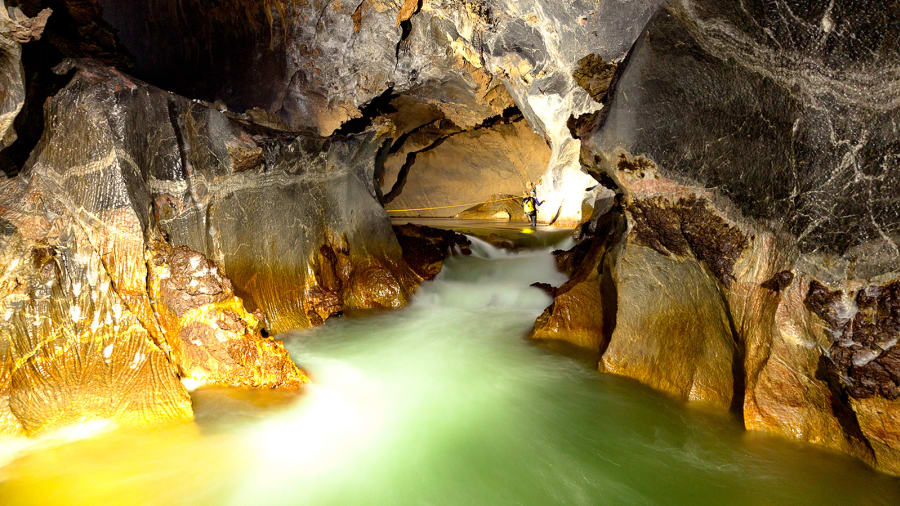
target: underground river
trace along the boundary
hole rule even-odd
[[[527,286],[535,281],[563,283],[546,248],[511,254],[473,238],[473,256],[451,258],[436,281],[423,284],[412,305],[400,311],[330,320],[323,327],[281,335],[294,359],[312,373],[314,384],[299,400],[270,393],[205,390],[193,392],[197,424],[129,432],[90,424],[22,446],[12,441],[1,443],[0,504],[135,504],[605,504],[714,503],[763,504],[900,504],[900,480],[873,472],[855,460],[776,437],[744,432],[735,417],[684,405],[629,380],[598,374],[589,359],[535,345],[524,338],[536,317],[551,301],[542,291]]]

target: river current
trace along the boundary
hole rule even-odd
[[[196,424],[131,431],[91,425],[29,443],[0,442],[0,504],[385,504],[866,504],[900,504],[900,480],[876,473],[852,459],[778,437],[745,432],[733,415],[713,412],[681,403],[626,379],[598,373],[589,359],[532,343],[525,338],[535,319],[551,300],[531,282],[563,283],[565,277],[555,270],[549,248],[508,254],[474,238],[473,256],[450,258],[436,281],[424,283],[410,306],[398,311],[330,320],[322,327],[281,335],[294,359],[309,371],[315,382],[299,399],[275,393],[216,390],[194,391]]]

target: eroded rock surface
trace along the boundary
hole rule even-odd
[[[59,72],[74,71],[71,81],[46,106],[44,135],[19,177],[3,182],[0,197],[3,260],[0,390],[6,431],[31,433],[96,417],[131,424],[192,417],[186,386],[207,385],[296,388],[308,379],[293,362],[280,342],[261,334],[320,323],[336,311],[322,307],[397,307],[404,304],[418,279],[406,264],[383,210],[375,199],[372,184],[373,155],[377,147],[370,134],[329,140],[310,134],[276,131],[144,84],[107,67],[86,61],[66,63]]]
[[[15,142],[16,134],[12,124],[24,105],[25,97],[25,89],[24,74],[21,61],[22,53],[21,45],[41,38],[52,9],[44,9],[32,18],[27,17],[21,10],[14,8],[7,9],[3,1],[0,1],[0,90],[2,94],[0,101],[0,152]]]
[[[583,142],[582,163],[597,179],[621,194],[622,210],[611,210],[628,224],[612,242],[596,238],[615,229],[610,220],[586,234],[580,245],[556,257],[575,283],[594,275],[611,281],[610,289],[566,319],[574,323],[602,319],[602,328],[594,323],[593,342],[578,331],[556,333],[555,337],[595,347],[601,369],[629,376],[682,398],[705,400],[737,410],[747,428],[779,434],[849,453],[885,472],[898,473],[897,374],[896,289],[900,267],[898,202],[900,180],[890,118],[897,115],[897,38],[883,10],[845,1],[793,7],[786,2],[743,2],[740,9],[719,0],[672,0],[656,14],[614,75],[599,115],[574,117],[570,125]],[[540,317],[534,334],[543,333],[549,319]],[[556,299],[565,302],[565,284]]]

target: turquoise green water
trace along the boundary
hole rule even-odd
[[[315,385],[302,399],[272,409],[273,402],[219,392],[198,392],[195,396],[198,432],[105,433],[81,442],[35,450],[0,471],[0,495],[11,502],[210,504],[802,504],[900,504],[900,481],[874,472],[851,459],[779,438],[744,432],[735,418],[691,408],[625,379],[598,374],[590,362],[552,352],[524,339],[531,325],[550,300],[540,291],[527,286],[533,281],[562,282],[547,250],[509,255],[478,242],[474,256],[450,259],[438,280],[424,285],[408,309],[366,317],[331,320],[324,327],[282,335],[293,357],[313,374]]]

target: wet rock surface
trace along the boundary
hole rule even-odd
[[[668,2],[653,18],[610,82],[604,108],[592,118],[573,116],[573,133],[583,141],[582,163],[596,178],[622,195],[622,215],[628,227],[615,234],[614,245],[596,239],[610,224],[587,232],[576,248],[556,254],[559,267],[577,279],[608,271],[613,289],[601,295],[600,307],[613,308],[612,330],[593,328],[601,369],[629,376],[683,398],[710,400],[740,413],[746,428],[780,434],[849,453],[885,472],[897,473],[897,384],[895,294],[900,259],[896,197],[898,178],[890,124],[897,107],[893,97],[873,104],[873,96],[897,97],[897,38],[883,9],[860,3],[812,4],[800,7],[783,2],[744,2],[739,10],[728,2],[679,0]],[[697,397],[683,378],[700,379]],[[578,331],[558,337],[584,343]],[[578,323],[591,315],[577,313],[566,318]]]
[[[448,230],[444,230],[431,227],[411,224],[395,225],[394,229],[403,252],[403,258],[418,275],[425,280],[430,280],[439,274],[444,260],[455,253],[466,255],[472,254],[469,248],[471,243],[464,235]]]
[[[325,317],[311,318],[307,309],[317,303],[309,294],[324,286],[347,307],[395,307],[404,304],[417,279],[404,262],[390,226],[372,191],[370,137],[360,136],[329,141],[312,135],[275,131],[149,86],[110,68],[87,61],[68,62],[59,72],[74,72],[71,82],[46,105],[44,135],[19,177],[5,181],[0,189],[3,230],[2,326],[0,332],[4,431],[32,433],[97,417],[124,424],[191,418],[191,405],[185,386],[209,385],[296,388],[308,380],[280,343],[261,334],[320,323]],[[336,252],[326,267],[317,259],[324,245]]]
[[[891,20],[895,9],[868,2],[826,2],[746,1],[737,9],[731,1],[707,0],[671,0],[657,13],[631,51],[621,72],[603,122],[586,142],[595,153],[604,154],[613,166],[615,148],[648,156],[660,166],[664,177],[720,189],[747,217],[770,221],[793,235],[803,252],[824,251],[841,254],[865,242],[882,242],[881,257],[897,269],[900,211],[894,121],[900,84],[896,71],[900,57],[895,26]]]
[[[460,238],[425,228],[392,228],[383,207],[424,208],[518,194],[528,182],[538,183],[540,221],[577,226],[575,248],[554,255],[570,281],[547,289],[555,301],[536,321],[532,337],[568,341],[595,354],[601,370],[632,377],[680,398],[734,409],[748,429],[784,435],[848,453],[886,472],[900,473],[900,358],[897,345],[900,256],[900,183],[895,126],[900,58],[894,6],[852,1],[817,2],[694,0],[633,0],[614,2],[525,0],[367,0],[352,3],[291,0],[264,2],[54,0],[49,21],[40,1],[6,0],[24,12],[0,11],[0,168],[11,177],[0,183],[0,420],[8,432],[31,433],[93,417],[129,422],[190,418],[192,409],[182,380],[205,384],[296,388],[306,377],[267,334],[317,324],[348,311],[402,307],[419,281],[433,277]],[[514,201],[467,210],[473,218],[518,218],[521,205]],[[523,244],[496,233],[485,239],[511,249]],[[128,76],[134,74],[195,99],[187,99]],[[64,57],[95,57],[69,62],[48,71]]]

